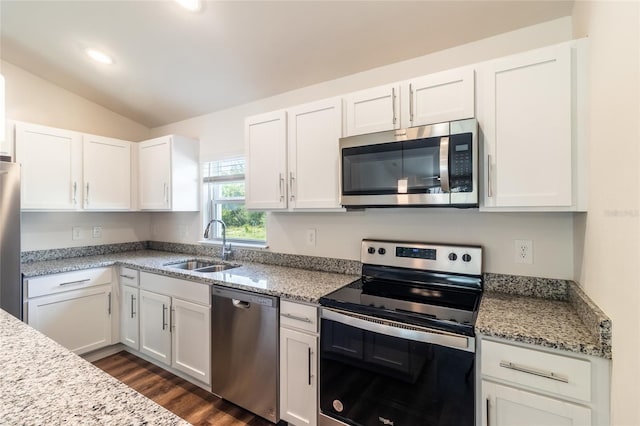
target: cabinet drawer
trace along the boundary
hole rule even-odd
[[[314,306],[297,303],[282,300],[280,306],[280,324],[283,326],[287,326],[304,330],[315,333],[317,330],[317,307]]]
[[[211,287],[208,285],[152,273],[144,272],[140,272],[140,287],[145,290],[170,296],[207,306],[210,306],[211,296]]]
[[[135,269],[126,267],[122,266],[124,267],[120,267],[119,274],[119,282],[122,284],[132,286],[139,286],[139,271]]]
[[[591,401],[591,365],[589,361],[577,359],[531,349],[523,348],[501,343],[483,340],[481,356],[481,371],[483,376],[503,380],[542,391],[586,401]]]
[[[30,298],[84,288],[105,284],[110,284],[112,281],[112,267],[106,267],[104,268],[97,268],[49,275],[27,279],[25,284],[26,290],[26,297]]]

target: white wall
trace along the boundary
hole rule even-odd
[[[25,251],[87,246],[150,240],[151,234],[150,213],[130,212],[106,213],[96,212],[60,212],[56,213],[44,212],[28,212],[22,214],[22,227],[21,250]],[[79,240],[72,240],[72,227],[81,227],[83,238]],[[102,238],[92,238],[92,229],[95,225],[102,227]]]
[[[640,425],[640,362],[640,252],[639,199],[640,87],[640,2],[593,2],[576,2],[574,10],[574,30],[576,37],[588,36],[590,40],[590,90],[591,94],[589,127],[590,143],[589,155],[590,161],[589,211],[587,216],[575,222],[575,256],[576,276],[588,294],[612,319],[613,329],[612,425]]]
[[[0,61],[0,72],[4,76],[6,83],[6,116],[10,119],[72,130],[134,141],[140,141],[149,138],[149,129],[144,126],[49,82],[23,69],[5,61]]]
[[[149,129],[131,120],[36,76],[10,63],[2,61],[0,71],[6,79],[6,115],[11,119],[135,141],[143,140],[149,137]],[[22,216],[22,251],[147,240],[150,236],[150,215],[145,213],[38,213],[24,212]],[[83,226],[85,236],[84,240],[71,240],[71,226]],[[92,225],[102,225],[102,239],[93,239],[89,231]],[[0,147],[0,151],[13,152],[13,146],[9,146],[13,138],[7,138],[7,142]]]
[[[352,259],[359,259],[360,240],[365,237],[390,238],[442,242],[481,244],[486,247],[486,271],[557,278],[573,278],[573,216],[569,214],[527,214],[479,213],[475,210],[393,209],[358,212],[316,214],[308,213],[280,213],[268,215],[267,226],[269,249],[276,252],[301,254]],[[265,99],[223,111],[210,114],[151,130],[153,135],[180,133],[200,139],[202,160],[207,160],[244,153],[244,117],[274,110],[451,68],[478,62],[572,39],[571,18],[567,17],[468,44],[436,53],[393,64]],[[178,217],[154,215],[153,219],[156,238],[179,242],[193,242],[201,239],[202,227],[199,216],[191,214]],[[534,243],[534,265],[514,264],[514,239],[532,239]],[[305,231],[310,228],[317,230],[317,245],[312,247],[305,245]]]

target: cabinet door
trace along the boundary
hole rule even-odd
[[[139,174],[138,178],[139,188],[139,208],[143,210],[167,210],[171,208],[171,147],[171,137],[162,137],[138,143],[138,168]]]
[[[572,88],[571,47],[565,44],[537,50],[493,61],[482,66],[484,106],[481,121],[484,136],[485,205],[491,207],[570,207],[572,203]]]
[[[339,199],[339,140],[341,136],[342,118],[341,101],[338,97],[328,100],[300,106],[289,110],[288,164],[289,168],[288,183],[289,207],[295,209],[333,209],[340,208]]]
[[[22,166],[21,191],[21,201],[22,209],[69,210],[74,210],[80,207],[80,200],[82,192],[81,184],[81,165],[82,139],[79,133],[24,123],[16,123],[16,159]]]
[[[487,381],[482,381],[482,426],[510,426],[514,425],[523,426],[582,426],[591,425],[591,412],[589,408],[570,403]]]
[[[139,337],[139,289],[131,286],[121,285],[120,314],[120,342],[138,351],[140,346]]]
[[[391,130],[400,128],[399,111],[399,85],[387,85],[348,94],[344,96],[345,112],[345,121],[346,125],[345,136],[349,136]]]
[[[317,419],[317,339],[314,335],[303,333],[286,328],[280,328],[280,414],[282,419],[294,425],[316,425]]]
[[[151,292],[140,290],[140,352],[146,354],[155,359],[167,365],[171,365],[171,345],[170,316],[171,298],[167,296],[158,294]]]
[[[93,287],[34,298],[28,300],[28,324],[77,354],[82,354],[111,344],[111,310],[112,304],[111,284]]]
[[[84,198],[84,210],[130,210],[131,202],[131,143],[127,141],[90,135],[83,135],[83,166]]]
[[[287,155],[286,126],[286,114],[284,110],[247,118],[245,122],[245,148],[247,156],[246,163],[246,205],[247,209],[268,210],[286,209],[287,205],[286,182],[287,175],[286,160]]]
[[[180,299],[174,298],[172,302],[172,327],[173,331],[172,360],[172,367],[185,373],[207,384],[211,383],[210,376],[211,354],[210,307],[191,303]]]
[[[462,119],[473,118],[475,110],[474,72],[473,68],[459,68],[429,75],[408,81],[409,89],[409,113],[407,127],[425,125]]]

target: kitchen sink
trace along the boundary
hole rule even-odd
[[[184,262],[174,263],[165,264],[164,266],[183,270],[187,270],[204,273],[217,272],[238,267],[236,265],[217,263],[213,261],[192,260]]]

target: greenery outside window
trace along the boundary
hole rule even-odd
[[[266,240],[265,212],[249,212],[245,207],[245,158],[233,158],[203,164],[204,203],[203,228],[213,219],[221,219],[226,225],[226,233],[227,241],[252,244],[264,244]],[[210,240],[222,240],[222,227],[218,222],[211,225]]]

